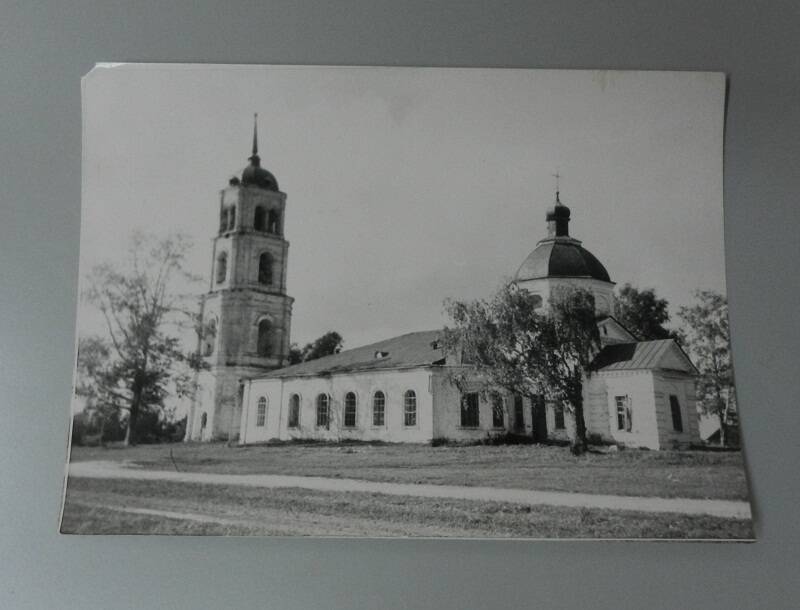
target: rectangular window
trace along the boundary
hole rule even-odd
[[[468,393],[462,397],[461,406],[461,427],[470,428],[477,428],[479,425],[479,397],[478,393]]]
[[[670,403],[673,427],[674,430],[678,432],[683,432],[682,414],[680,404],[677,395],[670,395]]]
[[[556,404],[554,407],[554,425],[555,429],[560,430],[565,429],[565,423],[564,406],[560,404]]]
[[[504,408],[503,399],[500,394],[494,394],[492,404],[492,424],[494,428],[505,428]]]
[[[615,400],[617,415],[618,430],[628,432],[632,431],[632,414],[630,404],[630,400],[628,396],[616,396]]]
[[[518,394],[514,394],[514,425],[515,431],[520,432],[524,432],[525,427],[524,420],[524,410],[523,397]]]

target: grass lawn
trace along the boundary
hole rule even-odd
[[[223,443],[152,445],[129,448],[95,448],[73,447],[71,460],[127,460],[149,469],[186,471],[243,474],[283,474],[351,478],[375,481],[505,487],[526,489],[642,496],[728,499],[747,499],[747,486],[742,456],[740,452],[665,451],[626,450],[615,453],[590,453],[576,458],[566,447],[537,445],[457,446],[338,444],[277,444],[241,447],[222,444]]]
[[[259,489],[242,487],[154,481],[85,479],[75,478],[69,480],[62,532],[92,534],[163,534],[401,536],[512,537],[556,538],[561,537],[616,538],[751,538],[753,533],[749,521],[709,517],[552,507],[532,507],[506,503],[424,498],[364,493],[332,493],[293,489]]]

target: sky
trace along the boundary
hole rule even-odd
[[[289,242],[287,292],[295,298],[290,338],[301,345],[331,329],[341,333],[347,349],[407,332],[441,327],[446,321],[442,305],[445,298],[468,299],[488,297],[511,276],[546,232],[545,213],[555,199],[555,171],[560,174],[561,201],[572,209],[571,234],[602,261],[614,282],[652,289],[669,301],[674,323],[678,306],[689,303],[694,288],[725,291],[722,198],[724,76],[720,73],[470,69],[125,64],[98,66],[83,79],[83,179],[80,272],[82,277],[97,263],[122,260],[125,244],[135,228],[161,235],[178,231],[190,237],[195,244],[188,260],[189,271],[210,278],[211,244],[218,225],[219,191],[248,164],[255,111],[259,114],[259,156],[287,194],[285,235]],[[79,334],[101,330],[98,316],[87,303],[78,304]]]

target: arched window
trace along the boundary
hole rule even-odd
[[[280,232],[280,213],[276,210],[270,210],[268,217],[267,232],[277,234]]]
[[[201,423],[200,421],[201,426],[201,430],[205,429],[207,424],[207,413],[203,412],[201,416]]]
[[[267,398],[263,396],[258,399],[257,408],[256,427],[262,427],[265,425],[267,409]]]
[[[407,390],[404,395],[404,426],[416,426],[417,422],[417,404],[416,395],[413,390]]]
[[[258,281],[260,284],[271,285],[273,282],[273,259],[270,253],[264,251],[259,258]]]
[[[259,322],[258,327],[257,350],[258,356],[267,357],[272,355],[272,326],[269,320],[264,319]]]
[[[216,282],[221,283],[225,281],[227,273],[227,253],[223,251],[219,253],[217,257],[216,270]]]
[[[220,210],[220,215],[219,232],[222,233],[226,231],[227,225],[228,209],[221,207]]]
[[[373,426],[377,426],[381,427],[385,425],[385,394],[381,391],[376,391],[373,397]]]
[[[300,406],[300,398],[298,394],[291,394],[289,401],[288,428],[299,428]]]
[[[236,210],[235,206],[231,206],[228,210],[228,223],[227,230],[229,231],[233,230],[235,226],[236,214]]]
[[[217,322],[216,318],[212,318],[207,324],[203,336],[203,356],[211,356],[213,353],[216,339],[217,329]]]
[[[352,428],[356,426],[357,416],[357,399],[355,393],[349,392],[345,395],[344,412],[344,426]]]
[[[316,425],[320,428],[329,428],[329,414],[330,400],[328,394],[319,394],[317,398],[316,411]]]
[[[266,226],[266,213],[265,208],[261,206],[256,206],[254,214],[254,229],[257,231],[264,231]]]

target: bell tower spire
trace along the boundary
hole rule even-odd
[[[257,121],[258,113],[254,113],[253,141],[252,142],[252,154],[249,159],[253,166],[260,166],[260,158],[258,154],[258,138],[257,130],[258,132]]]

